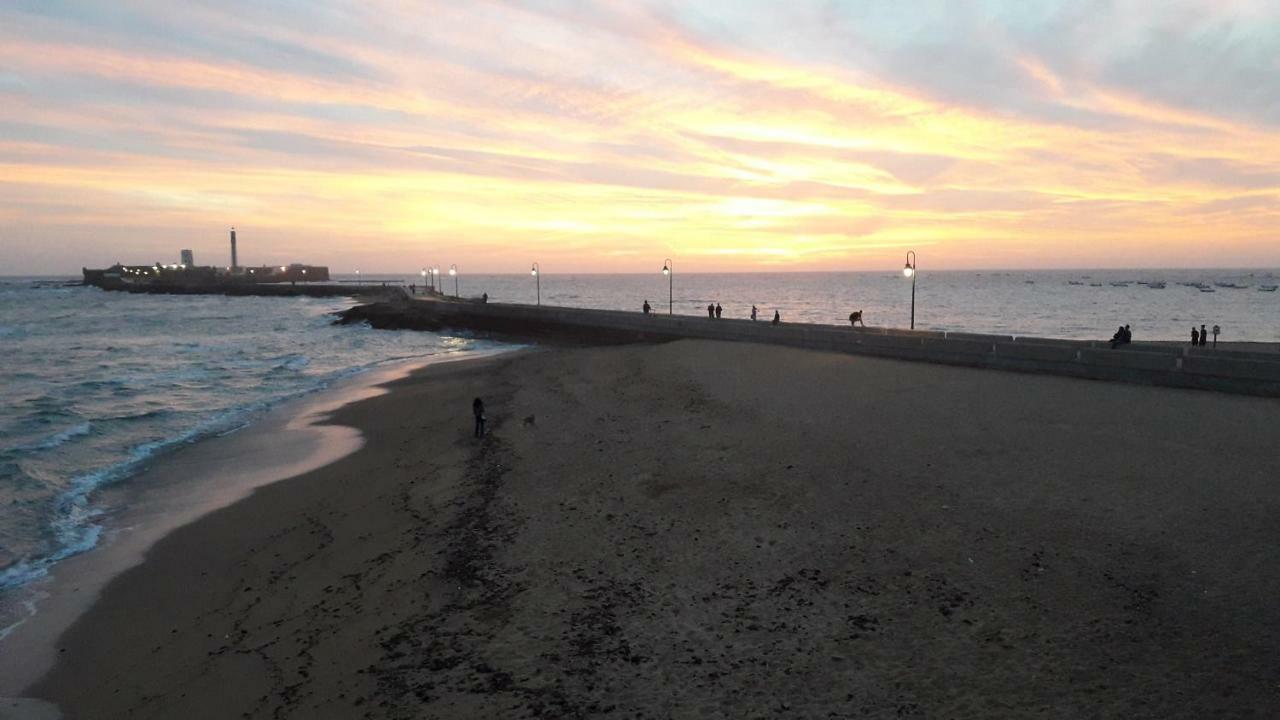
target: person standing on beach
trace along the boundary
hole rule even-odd
[[[650,314],[651,310],[651,307],[646,298],[642,307],[644,315]]]
[[[484,404],[481,398],[476,397],[473,402],[473,413],[475,421],[474,437],[481,438],[485,435],[485,423],[486,421]]]
[[[715,309],[715,318],[719,319],[722,315],[722,308],[720,304],[716,302]]]
[[[1193,347],[1199,345],[1200,334],[1198,330],[1193,326],[1191,333],[1191,344]]]
[[[715,316],[715,308],[714,304],[709,304],[707,307],[708,317],[713,320]]]
[[[780,323],[780,314],[776,309],[772,322],[773,325],[776,325]]]
[[[1207,343],[1207,334],[1206,327],[1203,323],[1200,327],[1200,335],[1199,346],[1204,347]]]
[[[753,322],[757,320],[757,307],[753,304],[751,309],[750,318]]]

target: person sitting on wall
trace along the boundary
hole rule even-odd
[[[852,326],[861,325],[865,328],[865,324],[863,321],[863,310],[853,311],[849,316],[849,320]]]
[[[1126,337],[1125,326],[1119,326],[1116,332],[1111,339],[1111,348],[1115,350],[1118,346],[1127,342]]]

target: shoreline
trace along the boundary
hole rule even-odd
[[[330,417],[344,406],[386,393],[385,386],[427,366],[482,360],[508,351],[489,350],[463,353],[447,352],[372,368],[347,377],[330,386],[286,400],[247,424],[226,433],[205,437],[152,459],[126,481],[99,488],[95,493],[110,509],[101,519],[103,533],[95,547],[60,560],[49,568],[47,574],[11,591],[7,604],[13,611],[24,606],[26,615],[15,617],[0,645],[0,718],[9,718],[8,711],[45,717],[50,710],[28,701],[11,707],[24,688],[54,665],[56,639],[93,605],[103,588],[122,573],[144,562],[151,547],[173,531],[251,495],[257,488],[310,472],[357,451],[365,442],[358,429],[331,422]],[[234,468],[226,466],[227,457],[237,460]]]
[[[140,565],[117,577],[61,640],[61,662],[29,690],[62,703],[71,717],[180,717],[216,705],[226,717],[462,717],[646,715],[990,717],[1054,712],[1070,716],[1185,717],[1261,714],[1279,699],[1275,595],[1280,573],[1270,559],[1276,461],[1267,442],[1280,416],[1273,400],[905,362],[778,347],[697,340],[658,345],[563,349],[427,367],[387,386],[388,393],[340,408],[330,421],[361,428],[363,448],[315,471],[269,485],[162,538]],[[472,396],[485,396],[492,422],[488,440],[472,441],[467,410]]]

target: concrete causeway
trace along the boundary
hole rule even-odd
[[[905,360],[1254,395],[1280,397],[1280,354],[1159,344],[1134,343],[1114,350],[1104,341],[1079,341],[1019,336],[785,323],[679,315],[492,303],[444,298],[401,295],[391,300],[358,306],[341,314],[343,322],[368,322],[374,327],[388,329],[469,329],[520,338],[598,343],[656,342],[687,338],[764,343]]]

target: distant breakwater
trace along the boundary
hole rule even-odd
[[[1106,342],[938,331],[913,331],[885,328],[783,323],[662,314],[491,303],[401,296],[357,306],[338,313],[338,323],[367,323],[374,328],[424,330],[465,329],[514,338],[596,344],[667,341],[690,338],[774,344],[895,359],[1224,392],[1280,397],[1280,354],[1222,350],[1175,345],[1134,343],[1114,350]]]
[[[274,297],[341,297],[380,298],[404,296],[407,291],[396,285],[371,284],[358,285],[348,284],[320,284],[314,283],[286,284],[219,283],[213,284],[153,284],[116,282],[112,283],[94,283],[95,286],[107,291],[126,292],[138,294],[255,296]]]

